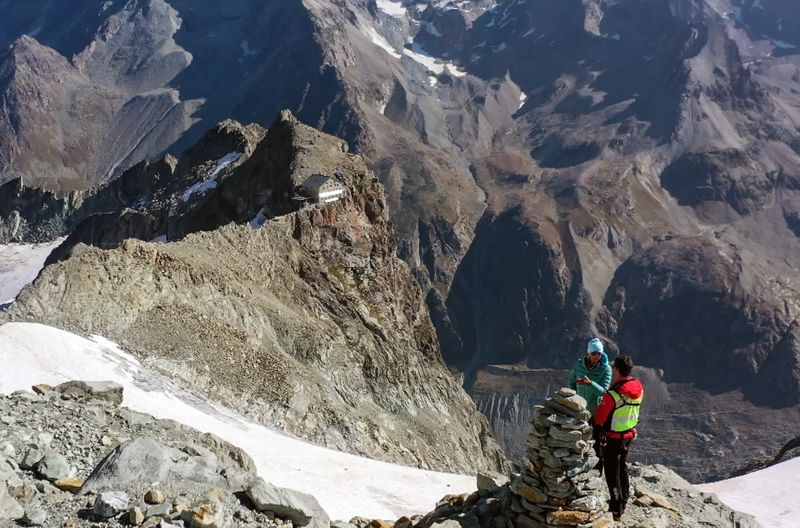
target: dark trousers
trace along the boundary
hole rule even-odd
[[[624,440],[607,438],[603,450],[603,464],[610,496],[610,512],[620,514],[623,512],[628,501],[630,489],[629,486],[629,479],[626,462],[631,442],[631,440]]]
[[[596,455],[599,459],[599,463],[597,468],[602,472],[603,451],[602,447],[604,442],[603,425],[598,425],[592,422],[592,438],[594,442],[593,447]]]

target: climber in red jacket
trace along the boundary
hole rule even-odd
[[[593,420],[598,426],[602,426],[604,446],[603,466],[610,495],[610,508],[615,520],[619,520],[623,514],[629,497],[629,481],[626,461],[631,442],[637,435],[636,427],[638,423],[640,406],[643,400],[643,387],[640,381],[630,376],[634,365],[631,356],[620,356],[614,359],[612,370],[612,381],[608,391],[604,394],[600,404],[594,413]]]

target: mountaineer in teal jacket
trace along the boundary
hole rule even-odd
[[[587,410],[593,414],[610,385],[612,374],[607,356],[604,351],[602,342],[597,338],[593,338],[588,342],[586,355],[575,362],[569,374],[567,386],[575,391],[587,401]]]
[[[586,355],[575,362],[569,374],[568,381],[568,387],[574,390],[587,401],[587,409],[593,414],[601,402],[603,397],[610,385],[612,377],[612,370],[610,365],[601,340],[597,338],[593,338],[588,342]],[[602,435],[602,427],[593,423],[593,429],[594,449],[599,461],[595,467],[602,473],[603,464]]]

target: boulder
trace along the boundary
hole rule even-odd
[[[9,458],[15,459],[17,454],[14,445],[8,441],[0,443],[0,456],[11,457]]]
[[[476,479],[477,481],[477,488],[479,492],[484,492],[491,493],[496,491],[503,486],[508,483],[509,480],[507,476],[499,473],[487,471],[478,472]]]
[[[146,437],[138,437],[122,444],[109,453],[93,471],[80,490],[81,494],[111,489],[127,488],[131,485],[143,482],[149,483],[158,482],[177,492],[192,491],[217,487],[227,489],[227,480],[220,474],[221,470],[215,457],[192,456],[179,449],[167,446],[156,440]]]
[[[402,516],[396,520],[393,524],[393,528],[411,528],[414,524],[412,520],[406,516]],[[333,527],[333,522],[332,525]]]
[[[173,503],[173,508],[174,512],[179,513],[191,509],[191,501],[188,497],[184,496],[179,496],[174,498]]]
[[[64,479],[70,475],[70,466],[68,461],[63,455],[56,453],[52,453],[43,457],[36,465],[36,473],[42,478],[52,482]]]
[[[45,384],[38,384],[32,386],[33,392],[39,395],[46,395],[53,392],[54,388],[52,386]]]
[[[144,522],[145,518],[144,514],[139,507],[134,507],[129,510],[128,517],[128,521],[130,525],[136,526],[140,525]]]
[[[25,455],[20,463],[20,467],[23,469],[30,470],[34,469],[39,462],[45,457],[45,453],[36,447],[32,445],[27,451]]]
[[[166,500],[163,492],[157,489],[152,489],[147,491],[144,497],[145,502],[149,504],[161,504]]]
[[[80,400],[105,400],[117,404],[121,404],[123,399],[123,386],[117,383],[109,381],[92,381],[88,382],[82,381],[69,381],[56,386],[54,390],[61,394],[67,395]]]
[[[539,504],[546,503],[548,500],[548,496],[539,490],[527,484],[520,479],[512,483],[512,491],[532,503]]]
[[[23,482],[18,473],[19,468],[16,464],[13,459],[0,456],[0,488],[6,489],[6,487],[15,488],[22,486]]]
[[[648,494],[649,498],[652,500],[652,504],[658,507],[666,509],[673,511],[677,511],[674,505],[665,497],[661,495],[657,494]]]
[[[71,493],[75,493],[79,492],[84,482],[82,479],[74,478],[64,478],[57,480],[53,483],[55,487],[63,491],[66,491]]]
[[[127,510],[129,506],[130,499],[127,493],[116,491],[100,492],[95,501],[93,511],[96,516],[100,518],[107,519],[115,516]]]
[[[589,495],[577,499],[571,502],[570,508],[574,510],[589,512],[595,512],[601,507],[600,500],[597,496],[593,495]]]
[[[461,524],[457,521],[452,519],[448,519],[440,522],[431,523],[430,528],[461,528]]]
[[[548,513],[546,517],[548,523],[552,524],[574,526],[584,523],[589,520],[589,513],[577,511],[565,510],[559,510]]]
[[[569,396],[563,396],[558,392],[554,397],[555,401],[567,408],[576,411],[581,411],[586,409],[587,402],[584,398],[576,394]]]
[[[226,528],[230,524],[226,518],[224,506],[219,503],[214,504],[205,504],[191,510],[187,510],[182,517],[189,528]]]
[[[21,505],[8,492],[6,486],[0,486],[0,519],[10,520],[14,520],[18,519],[24,515],[25,511]]]
[[[173,509],[171,503],[163,502],[165,503],[150,506],[146,508],[145,512],[145,518],[160,517],[165,517],[169,515]],[[186,509],[186,507],[179,509],[179,513]]]
[[[24,514],[20,522],[25,526],[40,526],[44,525],[50,515],[39,500],[33,500],[24,508]]]
[[[258,477],[246,493],[258,511],[271,511],[280,517],[290,519],[295,526],[307,526],[311,528],[329,528],[331,520],[313,496],[300,492],[288,489],[275,487]]]

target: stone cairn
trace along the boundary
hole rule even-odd
[[[598,461],[592,446],[592,428],[589,422],[590,414],[586,408],[586,401],[573,390],[564,387],[541,406],[536,406],[528,446],[528,459],[524,470],[511,486],[512,495],[511,508],[516,514],[514,524],[516,528],[555,528],[567,526],[576,526],[582,528],[601,528],[612,524],[611,515],[607,513],[604,481],[598,471],[593,469]]]

